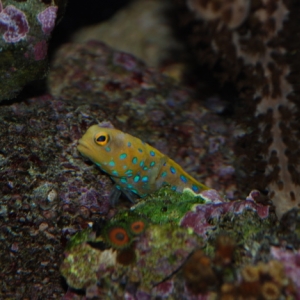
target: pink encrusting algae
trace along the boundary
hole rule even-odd
[[[8,43],[16,43],[25,38],[29,30],[29,25],[26,16],[23,12],[12,5],[8,5],[3,10],[3,6],[0,0],[0,31],[4,31],[2,36],[4,40]]]
[[[47,8],[40,13],[38,14],[37,18],[41,25],[42,25],[42,29],[44,33],[48,35],[49,34],[51,33],[55,25],[55,19],[56,21],[58,7],[56,6],[51,6]]]

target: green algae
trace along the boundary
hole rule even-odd
[[[76,246],[84,243],[88,241],[93,241],[95,237],[96,236],[92,234],[92,230],[93,229],[89,228],[82,231],[77,232],[70,240],[67,245],[66,248],[66,250],[70,250]]]
[[[249,210],[245,210],[239,214],[232,213],[232,212],[225,214],[218,219],[212,219],[211,224],[216,226],[214,230],[210,232],[207,244],[205,245],[204,252],[212,258],[216,250],[215,243],[217,237],[225,233],[235,241],[236,241],[235,254],[235,260],[237,265],[248,263],[251,263],[255,259],[260,258],[262,249],[267,246],[264,239],[268,238],[267,248],[270,246],[270,241],[276,242],[277,238],[271,232],[275,225],[272,216],[265,219],[261,219],[256,212]]]
[[[188,256],[194,249],[202,246],[202,239],[190,234],[187,229],[171,224],[166,224],[162,225],[153,225],[149,227],[147,239],[149,243],[149,249],[151,249],[151,255],[144,255],[138,252],[137,261],[141,260],[146,267],[140,268],[140,273],[143,279],[142,284],[144,288],[149,289],[151,288],[156,284],[162,281],[179,269]],[[197,243],[190,245],[186,242],[191,238],[195,239]]]
[[[192,190],[186,189],[181,193],[174,191],[168,186],[163,187],[156,192],[148,196],[135,206],[130,209],[138,214],[141,214],[148,218],[152,222],[156,224],[165,224],[170,222],[178,224],[183,216],[192,209],[195,204],[200,204],[206,202],[204,198],[199,195],[195,194]]]
[[[66,257],[63,262],[60,269],[61,273],[66,279],[69,285],[77,289],[81,289],[86,287],[97,283],[97,272],[101,263],[105,263],[106,266],[109,267],[114,265],[116,260],[116,254],[110,250],[100,251],[84,243],[78,245],[74,246],[70,252],[66,252]]]
[[[48,63],[47,59],[36,61],[33,59],[28,59],[24,57],[25,53],[24,49],[27,49],[27,47],[18,46],[13,48],[8,46],[6,50],[1,52],[0,67],[0,79],[6,82],[0,88],[0,101],[3,100],[9,99],[16,96],[18,93],[27,83],[44,78],[47,73],[48,69]],[[14,69],[14,72],[9,70]],[[9,68],[6,67],[9,65]]]

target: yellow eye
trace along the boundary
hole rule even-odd
[[[100,132],[96,134],[94,138],[96,144],[100,145],[101,146],[105,146],[109,141],[109,135],[105,132]]]

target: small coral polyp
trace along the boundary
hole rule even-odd
[[[132,240],[131,239],[128,233],[126,228],[121,225],[112,225],[107,228],[106,237],[106,242],[112,246],[114,248],[119,249],[123,249],[129,246],[130,245]]]
[[[105,242],[111,246],[111,247],[119,250],[128,248],[132,243],[134,237],[140,235],[146,231],[147,225],[146,221],[142,219],[136,219],[123,222],[118,222],[108,225],[104,230],[105,234],[104,235]]]
[[[136,220],[132,222],[131,222],[129,227],[131,234],[135,235],[139,235],[143,233],[145,230],[147,225],[145,221],[143,220]]]
[[[227,296],[227,297],[235,295],[243,299],[248,296],[251,296],[256,299],[261,299],[265,300],[278,299],[283,295],[286,295],[286,291],[291,290],[291,297],[293,293],[293,289],[292,285],[284,272],[284,268],[281,262],[274,260],[272,260],[267,263],[263,263],[261,262],[256,265],[246,265],[241,271],[242,281],[236,285],[233,289],[226,291],[222,294],[223,297]]]

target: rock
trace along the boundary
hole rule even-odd
[[[10,99],[16,96],[25,85],[35,80],[42,79],[47,74],[48,66],[47,57],[48,41],[57,19],[57,15],[62,13],[66,4],[66,0],[56,1],[40,1],[28,0],[22,1],[0,0],[0,79],[1,83],[0,90],[0,101]]]

